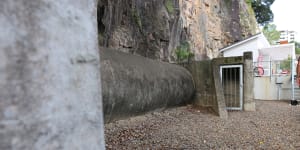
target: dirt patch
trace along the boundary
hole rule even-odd
[[[291,150],[296,149],[300,149],[300,106],[290,106],[288,102],[278,101],[256,101],[257,112],[247,112],[233,111],[229,112],[229,117],[226,121],[213,114],[207,113],[210,111],[202,108],[198,109],[191,106],[186,106],[167,110],[163,112],[156,112],[124,120],[119,121],[105,125],[106,148],[109,149],[192,149],[287,149]]]

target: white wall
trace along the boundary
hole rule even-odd
[[[259,40],[257,41],[258,43],[258,49],[270,47],[272,46],[270,44],[264,35],[262,34],[259,35]]]
[[[282,75],[280,76],[271,76],[273,77],[268,76],[258,77],[254,77],[254,99],[263,100],[289,100],[292,98],[291,87],[291,79],[290,81],[291,76],[289,75]],[[278,77],[281,78],[283,84],[279,85],[282,87],[280,88],[276,83]],[[278,93],[279,91],[280,93],[280,94]]]
[[[242,56],[243,56],[243,53],[247,51],[252,51],[253,55],[253,59],[257,58],[255,59],[257,59],[258,55],[258,47],[257,40],[253,39],[255,40],[249,41],[244,43],[231,48],[223,52],[223,56],[225,57]],[[257,60],[253,60],[255,61]]]
[[[293,44],[285,44],[281,45],[276,45],[271,47],[263,48],[259,50],[260,52],[260,53],[271,56],[272,60],[283,60],[288,59],[289,56],[293,58],[291,59],[296,59],[295,49],[295,45]]]
[[[236,46],[232,46],[232,47],[228,49],[223,51],[223,56],[226,57],[239,56],[243,56],[243,53],[247,51],[252,51],[253,55],[253,61],[256,62],[258,58],[259,54],[258,49],[260,49],[270,47],[270,45],[269,43],[263,34],[259,34],[260,35],[256,35],[258,36],[254,38],[244,42],[245,43],[241,42],[241,44],[238,44],[237,42]]]

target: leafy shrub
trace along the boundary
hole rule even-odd
[[[284,60],[280,63],[280,69],[285,70],[290,70],[291,68],[291,63],[292,59],[289,55],[288,58]]]
[[[181,63],[186,61],[189,62],[191,57],[195,56],[194,55],[190,50],[190,46],[188,42],[186,41],[184,42],[183,42],[178,46],[177,47],[175,51],[177,59],[178,62]]]
[[[165,3],[165,7],[166,5],[167,10],[169,13],[173,13],[174,11],[174,5],[172,0],[166,0]]]

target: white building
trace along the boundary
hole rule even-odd
[[[280,33],[280,38],[278,42],[276,43],[280,43],[282,41],[287,41],[288,43],[296,41],[295,40],[296,32],[294,31],[284,30],[279,31]]]
[[[281,45],[275,45],[268,48],[263,48],[259,50],[259,53],[270,60],[270,62],[263,62],[264,75],[259,77],[254,78],[254,99],[271,100],[281,100],[279,99],[288,100],[292,100],[292,87],[294,87],[294,78],[292,78],[295,74],[295,70],[296,64],[287,60],[293,60],[293,62],[296,62],[295,48],[295,44],[283,44]],[[283,68],[287,70],[282,70],[281,65],[287,64],[285,63],[293,64],[295,65],[288,65],[289,68]]]
[[[266,38],[263,33],[259,33],[246,39],[239,42],[233,44],[224,48],[220,49],[219,52],[223,54],[223,58],[224,57],[243,56],[243,53],[247,51],[251,51],[253,54],[253,60],[254,62],[258,61],[259,53],[259,49],[266,48],[270,47],[271,46]]]
[[[224,57],[243,56],[243,53],[250,50],[253,54],[253,62],[254,60],[253,68],[263,68],[263,74],[254,74],[254,99],[270,100],[285,99],[292,99],[291,96],[295,97],[292,93],[292,87],[294,87],[294,78],[292,78],[295,74],[295,65],[288,65],[289,68],[286,70],[283,69],[283,65],[287,63],[290,64],[294,64],[287,61],[290,60],[296,60],[295,51],[295,44],[287,44],[277,45],[271,46],[268,42],[264,35],[260,33],[242,41],[236,43],[227,47],[220,49],[219,53],[222,53]]]

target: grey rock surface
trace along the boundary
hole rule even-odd
[[[154,59],[172,62],[176,61],[175,49],[182,42],[189,42],[191,50],[195,55],[194,60],[203,60],[217,57],[219,53],[218,50],[235,42],[241,40],[257,33],[257,24],[254,15],[250,13],[252,11],[245,1],[235,0],[146,0],[99,0],[98,7],[99,37],[100,46],[117,49],[124,52],[143,56]]]

